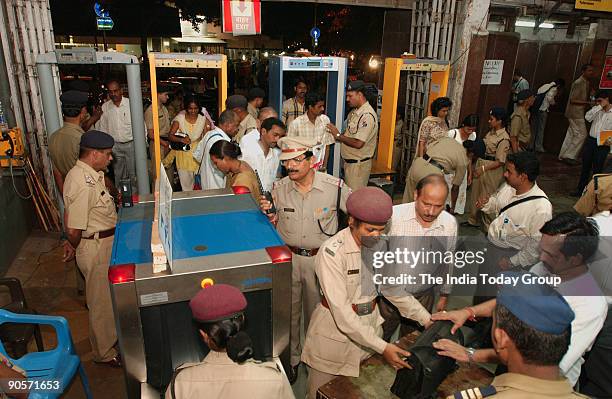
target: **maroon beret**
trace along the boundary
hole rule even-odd
[[[229,318],[241,312],[246,308],[247,304],[246,298],[240,290],[232,286],[225,284],[215,284],[202,289],[190,300],[189,304],[194,319],[200,322],[210,322],[217,321]]]
[[[385,224],[392,217],[392,201],[391,197],[378,187],[363,187],[353,192],[349,197],[346,204],[348,214],[355,218],[367,223],[378,224]]]

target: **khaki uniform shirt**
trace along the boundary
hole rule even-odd
[[[234,142],[239,143],[244,135],[254,129],[258,130],[257,129],[257,120],[247,113],[247,116],[240,122],[238,132],[236,136],[233,139]]]
[[[159,104],[158,109],[159,127],[159,131],[160,137],[168,137],[169,132],[171,127],[169,113],[168,109],[163,104]],[[153,115],[152,108],[153,107],[149,106],[144,113],[144,117],[146,126],[146,129],[153,129]]]
[[[63,126],[51,135],[49,142],[49,152],[54,166],[64,178],[75,165],[79,157],[80,147],[80,140],[84,130],[78,125],[66,122],[64,122]]]
[[[457,186],[461,185],[466,174],[469,163],[465,148],[454,139],[449,137],[443,137],[429,144],[427,148],[426,154],[444,167],[444,174],[454,174],[452,184]]]
[[[343,143],[341,146],[341,154],[343,159],[361,160],[373,156],[377,145],[378,123],[378,118],[375,111],[367,101],[360,107],[351,111],[347,118],[347,126],[344,133],[348,137],[362,141],[366,144],[360,149],[351,147]]]
[[[495,218],[488,227],[488,238],[491,243],[500,248],[512,248],[520,251],[509,259],[513,265],[525,268],[539,262],[539,244],[541,236],[540,230],[543,225],[552,218],[552,205],[549,200],[541,198],[525,202],[514,206],[500,213],[501,209],[510,204],[521,199],[534,196],[548,197],[535,183],[531,190],[517,196],[516,190],[505,182],[498,191],[489,198],[489,200],[481,210]]]
[[[352,308],[352,304],[360,304],[372,302],[378,295],[374,286],[369,289],[361,285],[361,270],[366,267],[363,263],[360,250],[351,233],[350,228],[346,228],[324,242],[315,258],[315,270],[323,293],[329,305],[329,310],[319,303],[313,313],[308,329],[302,354],[302,361],[319,371],[331,374],[358,377],[360,362],[370,356],[373,352],[382,353],[388,343],[381,338],[383,320],[377,307],[368,315],[358,316]],[[407,295],[400,297],[387,297],[398,309],[403,316],[423,324],[430,320],[430,314],[413,296]]]
[[[285,100],[282,105],[281,118],[287,127],[289,127],[293,120],[302,115],[306,112],[305,103],[306,102],[300,103],[295,97]]]
[[[178,374],[174,378],[174,390],[176,399],[194,399],[198,398],[217,399],[243,398],[254,399],[294,399],[294,395],[287,379],[276,362],[257,362],[253,360],[249,360],[242,364],[238,364],[231,360],[225,352],[218,352],[210,351],[202,362],[183,365],[177,369]],[[172,399],[172,383],[165,393],[165,399]]]
[[[583,119],[585,114],[586,105],[579,105],[571,104],[571,100],[582,101],[587,101],[589,94],[589,82],[581,75],[577,80],[572,83],[566,110],[564,115],[569,119]]]
[[[226,188],[229,188],[237,186],[242,186],[248,188],[256,203],[259,204],[260,199],[262,194],[261,194],[255,173],[252,171],[248,171],[244,172],[240,172],[235,174],[231,173],[227,176],[226,183]]]
[[[117,220],[117,215],[114,200],[107,190],[104,180],[104,172],[97,172],[90,166],[82,161],[78,160],[74,168],[70,170],[65,179],[63,196],[67,215],[67,227],[74,229],[83,230],[83,237],[90,237],[101,231],[104,231],[115,227]]]
[[[322,232],[321,228],[328,234],[335,234],[338,227],[338,216],[336,208],[339,184],[341,188],[340,209],[346,213],[346,201],[351,192],[350,188],[339,178],[323,173],[315,171],[314,179],[311,190],[304,194],[299,191],[295,183],[288,176],[275,182],[272,191],[273,198],[278,214],[277,230],[283,239],[288,245],[307,249],[319,248],[323,242],[329,238]]]
[[[530,142],[531,132],[529,120],[530,114],[528,110],[521,106],[518,106],[514,112],[511,117],[510,137],[518,137],[518,141],[525,146]]]
[[[494,156],[496,161],[503,163],[505,163],[506,159],[510,146],[509,140],[509,136],[504,127],[496,131],[489,131],[483,140],[485,145],[486,151],[486,156]]]
[[[549,398],[562,399],[589,398],[587,396],[574,392],[567,379],[563,378],[555,381],[544,380],[524,375],[513,373],[508,373],[498,376],[494,379],[490,386],[482,388],[475,388],[462,391],[448,397],[447,399],[482,398],[488,397],[493,398],[522,399],[526,398],[533,399],[544,399]]]
[[[584,216],[591,216],[600,212],[612,210],[612,174],[596,174],[587,186],[584,193],[574,206],[576,211]],[[595,178],[597,178],[597,194],[595,191]]]
[[[254,118],[257,119],[259,115],[259,111],[258,108],[257,108],[250,103],[248,103],[247,110],[250,115]]]

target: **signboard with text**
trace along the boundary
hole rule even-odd
[[[605,61],[600,82],[600,89],[612,89],[612,56],[607,56]]]
[[[503,68],[504,64],[504,60],[485,60],[484,62],[482,75],[481,80],[481,85],[499,85],[501,84]]]
[[[235,36],[244,35],[250,35],[261,34],[261,4],[260,0],[222,0],[222,9],[223,33],[231,33]]]
[[[591,10],[595,11],[612,12],[612,0],[575,0],[575,8],[578,9]]]

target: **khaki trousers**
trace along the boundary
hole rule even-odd
[[[495,217],[480,211],[476,206],[476,202],[482,197],[493,195],[504,181],[503,172],[504,174],[505,167],[503,166],[493,170],[488,170],[478,178],[474,177],[471,188],[471,192],[468,205],[469,207],[469,215],[468,222],[473,225],[480,225],[483,232],[487,233],[489,225]],[[493,161],[478,159],[476,165],[476,169],[480,168],[488,163]]]
[[[89,310],[89,336],[95,361],[102,362],[110,360],[118,354],[113,346],[117,343],[117,338],[108,277],[108,272],[114,236],[101,239],[82,239],[76,251],[77,265],[85,277],[86,287],[86,299]]]
[[[311,367],[308,367],[308,380],[307,395],[307,399],[316,399],[317,395],[318,388],[334,379],[337,375],[330,374],[316,370]]]
[[[414,160],[407,174],[405,188],[402,200],[402,203],[407,203],[414,202],[414,194],[417,185],[420,180],[432,174],[438,174],[443,176],[444,174],[442,170],[431,164],[421,157]]]
[[[569,124],[559,155],[559,159],[568,159],[577,160],[582,149],[585,140],[588,135],[585,119],[581,118],[582,119],[568,119]]]
[[[344,162],[344,179],[347,185],[354,191],[360,188],[365,187],[369,184],[368,183],[372,165],[372,159],[363,162],[351,163]]]
[[[314,310],[317,305],[321,300],[320,291],[316,276],[315,269],[314,257],[305,257],[297,254],[293,254],[292,259],[292,293],[291,316],[290,346],[291,350],[291,366],[299,365],[302,351],[300,329],[301,325],[302,313],[304,317],[304,332],[307,332],[311,317]]]

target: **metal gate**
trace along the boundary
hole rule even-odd
[[[415,156],[418,143],[418,138],[419,128],[422,121],[428,114],[427,105],[429,102],[429,89],[431,82],[431,71],[407,71],[406,84],[404,114],[404,123],[401,138],[401,146],[402,150],[400,168],[400,182],[404,182],[406,177],[407,172]]]

